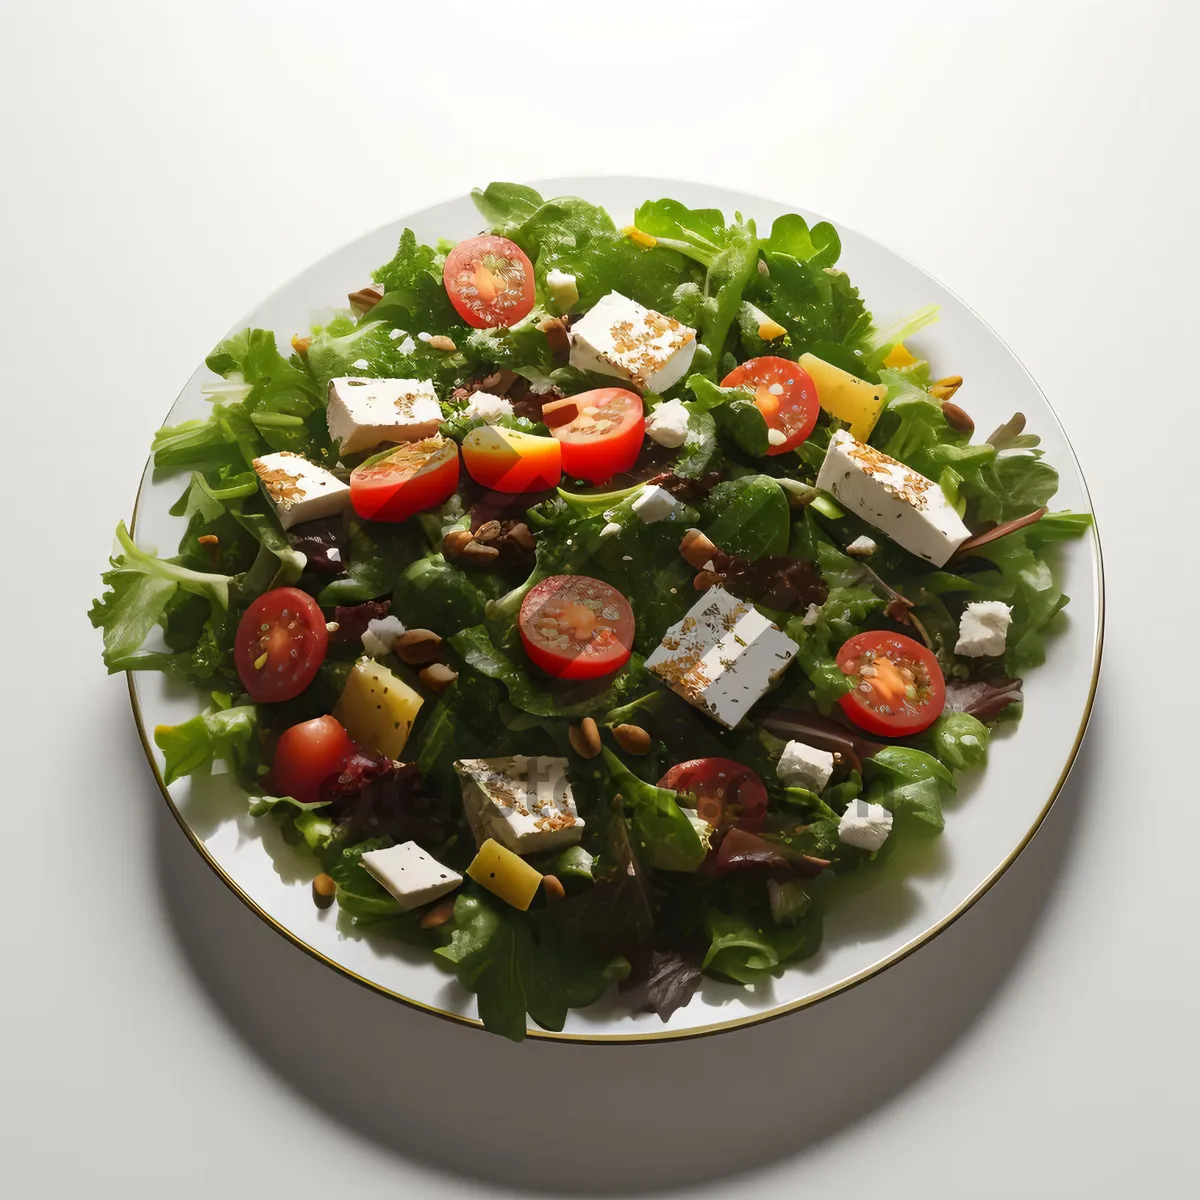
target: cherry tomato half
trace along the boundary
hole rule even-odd
[[[526,652],[533,663],[554,677],[565,679],[588,679],[608,674],[623,666],[630,656],[635,630],[635,619],[629,603],[621,593],[603,581],[580,575],[558,575],[542,580],[524,597],[519,616],[519,629]]]
[[[945,702],[945,683],[943,674],[934,654],[923,645],[904,635],[882,631],[869,631],[850,638],[839,650],[836,661],[839,669],[856,681],[854,689],[840,698],[841,707],[850,720],[867,731],[888,736],[902,736],[923,731],[942,713]]]
[[[721,387],[739,387],[753,393],[753,399],[766,421],[768,428],[784,435],[783,440],[769,446],[767,454],[773,456],[792,450],[806,440],[814,428],[820,410],[817,389],[810,375],[796,363],[779,357],[767,356],[746,361],[724,377]]]
[[[300,589],[285,587],[271,590],[254,601],[241,618],[235,638],[235,661],[240,679],[251,699],[257,702],[272,702],[288,700],[298,695],[311,683],[326,655],[328,637],[325,618],[315,600]]]
[[[513,241],[494,235],[485,235],[459,242],[447,256],[444,268],[444,285],[453,306],[466,323],[477,328],[510,326],[520,321],[532,310],[535,300],[534,270],[530,259]]]
[[[715,828],[735,827],[752,833],[761,828],[765,819],[769,796],[760,777],[748,767],[736,761],[720,757],[707,757],[674,765],[659,782],[660,787],[695,796],[697,814]]]
[[[290,727],[281,735],[277,744],[269,778],[271,790],[279,796],[289,796],[301,803],[314,803],[319,800],[321,784],[330,776],[341,771],[357,748],[340,722],[328,714]]]
[[[402,445],[378,459],[370,460],[351,471],[350,495],[353,508],[361,518],[382,522],[400,522],[418,512],[443,504],[456,489],[459,477],[458,445],[451,439],[435,436]]]
[[[573,404],[577,414],[569,421],[551,428],[552,435],[561,443],[563,471],[569,476],[595,484],[600,484],[631,468],[640,453],[644,439],[645,426],[642,398],[632,391],[616,387],[608,387],[585,392],[569,398],[564,404]]]
[[[545,490],[559,485],[562,474],[562,450],[559,442],[554,438],[535,435],[498,426],[484,425],[469,432],[463,440],[462,455],[468,474],[483,487],[510,494]]]

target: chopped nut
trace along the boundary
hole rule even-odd
[[[340,629],[340,623],[336,621],[328,621],[326,624],[326,630],[328,634],[336,634]]]
[[[453,918],[454,904],[454,897],[447,897],[434,904],[423,913],[419,921],[419,927],[423,929],[437,928],[449,922]]]
[[[963,381],[961,376],[949,376],[938,380],[930,389],[931,396],[940,401],[949,400],[961,386]]]
[[[398,657],[404,662],[411,665],[427,664],[435,661],[439,654],[442,638],[432,630],[421,628],[406,631],[396,642],[393,648]]]
[[[500,520],[493,519],[483,523],[474,532],[473,536],[476,541],[482,543],[491,543],[499,540],[503,535]]]
[[[516,373],[509,368],[503,368],[486,377],[479,383],[479,388],[493,394],[504,396],[519,378]]]
[[[579,408],[574,398],[565,398],[560,400],[555,400],[543,405],[542,410],[542,421],[551,429],[564,425],[576,419],[579,414]]]
[[[941,405],[943,414],[951,427],[961,432],[969,434],[973,433],[975,426],[972,418],[959,406],[948,400],[944,400]]]
[[[566,893],[563,885],[557,877],[551,874],[543,875],[542,884],[548,903],[555,903],[565,898]]]
[[[535,538],[525,522],[516,522],[509,530],[507,536],[510,540],[523,550],[530,551],[535,550]]]
[[[336,884],[332,877],[325,873],[320,873],[312,880],[312,893],[315,905],[320,908],[328,908],[333,902],[336,892]]]
[[[299,335],[293,335],[291,342],[292,347],[295,352],[302,356],[306,355],[311,345],[312,337],[303,337]]]
[[[699,529],[689,528],[685,533],[681,541],[679,548],[680,553],[690,565],[698,569],[702,569],[706,563],[719,553],[718,547],[704,534]]]
[[[465,550],[466,546],[472,542],[473,536],[469,530],[459,528],[455,528],[446,533],[443,537],[443,550],[445,554],[456,555],[460,554]]]
[[[200,535],[197,539],[199,545],[206,546],[215,546],[219,544],[219,539],[217,535],[211,534]]]
[[[707,570],[700,570],[693,579],[693,585],[696,591],[706,591],[721,582],[721,576],[713,571]]]
[[[370,285],[349,294],[348,299],[350,308],[355,315],[361,316],[375,307],[383,297],[383,289],[376,285]]]
[[[458,673],[444,663],[434,663],[423,668],[419,673],[419,678],[427,687],[440,692],[452,685],[458,678]]]
[[[477,566],[482,566],[490,563],[499,557],[499,550],[496,546],[485,545],[475,540],[471,540],[460,550],[460,557],[467,563]]]
[[[640,726],[629,724],[620,724],[613,729],[613,734],[620,747],[628,753],[634,755],[642,755],[647,753],[652,745],[652,740],[648,732]]]
[[[559,317],[548,317],[537,324],[537,329],[545,334],[554,359],[557,363],[564,364],[569,360],[570,350],[570,340],[565,323]]]
[[[598,726],[593,718],[588,717],[583,719],[578,726],[570,726],[568,734],[570,745],[580,757],[587,759],[595,758],[600,754],[602,747]]]
[[[456,345],[452,339],[444,335],[434,335],[428,339],[428,345],[433,349],[448,352],[453,352],[457,350]]]

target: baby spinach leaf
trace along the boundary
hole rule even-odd
[[[868,786],[866,796],[867,802],[879,804],[893,812],[897,818],[907,820],[927,832],[940,833],[944,826],[942,799],[955,790],[954,777],[950,770],[935,758],[925,752],[904,746],[888,745],[864,763]]]
[[[786,555],[788,546],[790,511],[786,495],[776,480],[766,475],[750,475],[717,484],[705,502],[703,530],[716,545],[727,554],[735,554],[752,561],[764,555]]]
[[[535,189],[517,183],[493,182],[483,189],[475,188],[471,193],[474,203],[495,234],[511,238],[520,227],[543,203],[542,197]]]
[[[961,771],[986,765],[988,745],[990,738],[989,728],[975,717],[965,712],[946,712],[934,722],[925,735],[931,746],[934,755],[946,766],[954,771]]]

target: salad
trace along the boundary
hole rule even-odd
[[[753,986],[816,950],[842,875],[885,869],[898,842],[939,834],[958,773],[984,767],[992,728],[1021,714],[1023,673],[1039,664],[1065,597],[1051,571],[1054,544],[1084,532],[1089,515],[1048,511],[1059,479],[1021,415],[978,438],[960,377],[936,377],[918,347],[935,308],[880,329],[842,267],[836,229],[788,214],[763,231],[750,220],[665,199],[643,203],[625,228],[588,201],[497,182],[473,194],[487,228],[479,237],[424,246],[406,229],[395,254],[329,323],[292,336],[288,354],[269,330],[244,329],[209,354],[211,414],[159,430],[152,443],[154,469],[180,477],[178,554],[162,558],[137,545],[123,522],[92,618],[110,671],[154,670],[203,689],[204,712],[153,732],[167,782],[220,767],[243,785],[251,813],[312,855],[313,899],[349,921],[421,947],[475,995],[484,1026],[518,1040],[531,1020],[551,1031],[616,985],[629,1010],[671,1015],[709,978]]]

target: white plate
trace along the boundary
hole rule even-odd
[[[904,848],[883,872],[841,880],[827,918],[821,952],[753,990],[707,979],[696,997],[665,1024],[652,1014],[629,1015],[615,996],[571,1014],[561,1035],[533,1029],[532,1036],[597,1041],[624,1041],[699,1035],[765,1020],[818,1001],[887,968],[948,926],[995,882],[1037,830],[1062,786],[1086,728],[1099,670],[1103,622],[1103,587],[1099,539],[1093,534],[1065,546],[1057,569],[1070,600],[1065,628],[1050,644],[1048,664],[1025,679],[1025,719],[995,737],[987,770],[963,781],[940,839]],[[145,732],[162,723],[176,723],[199,711],[197,693],[169,686],[160,675],[130,676],[134,714],[164,796],[199,852],[248,907],[303,949],[363,984],[432,1013],[476,1024],[474,999],[424,955],[358,931],[334,910],[318,911],[311,901],[312,860],[283,844],[274,823],[248,818],[244,796],[224,775],[163,786],[157,756]],[[881,326],[928,303],[941,304],[941,320],[917,339],[939,373],[960,373],[966,381],[961,397],[983,434],[1021,410],[1062,476],[1054,507],[1091,511],[1084,480],[1063,429],[1033,380],[993,331],[955,295],[906,260],[840,225],[842,262]],[[473,235],[483,223],[468,196],[412,214],[341,249],[297,276],[237,324],[274,329],[285,347],[292,332],[303,331],[390,257],[406,225],[426,242]],[[620,226],[643,199],[671,196],[688,204],[744,213],[766,229],[779,214],[798,210],[811,222],[822,218],[803,209],[707,185],[636,178],[548,180],[537,185],[544,195],[577,194],[608,208]],[[147,465],[135,515],[139,543],[173,553],[182,525],[167,512],[182,490],[182,477],[155,480]],[[201,365],[166,418],[171,423],[206,414],[201,386],[213,376]]]

